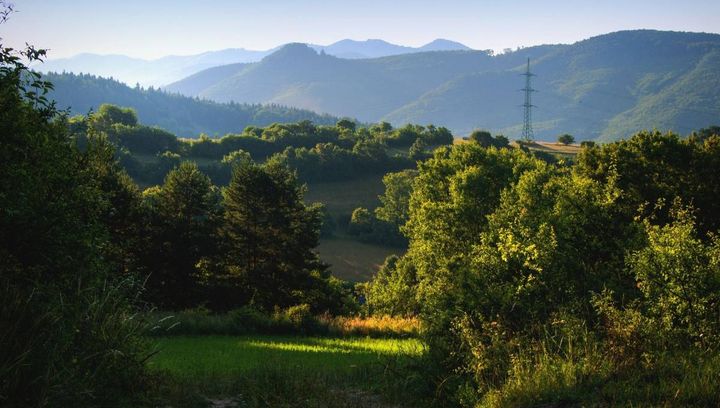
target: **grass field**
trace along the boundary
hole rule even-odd
[[[343,216],[349,217],[353,210],[358,207],[364,207],[372,210],[379,205],[378,196],[384,193],[384,186],[382,182],[383,175],[379,174],[348,181],[334,182],[313,183],[308,185],[308,190],[305,196],[305,201],[309,203],[316,202],[324,203],[331,215],[335,218]]]
[[[347,223],[353,210],[359,207],[364,207],[372,210],[379,205],[378,196],[384,193],[383,175],[374,175],[349,181],[317,183],[309,184],[305,199],[307,203],[320,202],[325,204],[330,214],[337,224],[336,234],[333,238],[322,239],[318,249],[321,259],[331,265],[331,270],[335,276],[345,280],[356,282],[369,280],[388,256],[402,251],[395,248],[363,243],[342,234],[346,226],[341,223]]]
[[[583,148],[578,144],[572,144],[566,145],[561,143],[537,141],[535,143],[529,146],[531,149],[538,150],[561,155],[576,156]]]
[[[400,255],[405,251],[398,248],[394,248],[360,242],[351,238],[343,236],[337,236],[330,238],[321,239],[318,249],[321,259],[331,265],[330,269],[333,273],[333,275],[345,280],[353,282],[363,282],[369,280],[382,264],[387,256],[394,254]]]
[[[423,353],[423,345],[417,339],[386,339],[352,338],[339,339],[307,337],[247,336],[177,336],[157,339],[156,347],[159,352],[147,363],[153,371],[165,376],[173,386],[165,392],[172,406],[202,406],[208,398],[234,399],[238,406],[311,406],[315,407],[348,406],[381,406],[378,395],[387,391],[382,389],[387,382],[388,368],[407,360],[418,359]],[[368,405],[368,399],[375,401]]]

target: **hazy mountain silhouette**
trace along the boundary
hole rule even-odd
[[[517,90],[523,86],[521,74],[528,57],[536,74],[534,85],[540,92],[534,95],[534,102],[538,107],[534,112],[536,135],[542,139],[554,139],[559,133],[570,132],[580,139],[613,139],[626,136],[639,129],[656,127],[685,133],[720,121],[720,95],[716,91],[720,82],[720,35],[712,34],[636,30],[607,34],[568,45],[547,45],[527,48],[492,57],[481,51],[443,51],[412,53],[372,59],[343,59],[321,54],[302,44],[287,45],[257,63],[225,67],[201,72],[167,86],[170,91],[222,101],[277,103],[368,121],[388,120],[397,125],[405,123],[431,123],[448,127],[461,135],[479,127],[517,137],[522,124],[522,94]]]
[[[142,86],[159,86],[166,85],[208,68],[227,64],[256,62],[282,47],[278,47],[268,50],[257,51],[237,48],[206,52],[198,55],[182,56],[168,56],[152,60],[133,58],[121,55],[102,55],[85,53],[68,58],[52,59],[34,67],[42,72],[61,72],[84,73],[117,79],[132,86],[138,83]],[[407,47],[393,44],[380,40],[357,41],[346,39],[327,46],[311,45],[314,49],[343,58],[372,58],[432,50],[447,50],[470,49],[460,43],[439,39],[419,48]]]

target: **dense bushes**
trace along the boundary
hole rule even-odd
[[[108,159],[105,140],[97,139],[80,152],[69,134],[67,122],[43,96],[51,86],[27,70],[20,57],[24,56],[31,62],[42,57],[43,52],[29,48],[20,55],[0,44],[0,198],[0,328],[0,404],[4,406],[26,406],[135,405],[144,399],[147,384],[144,363],[147,356],[137,321],[133,320],[133,305],[141,284],[132,271],[133,259],[120,243],[126,231],[125,215],[131,218],[134,210],[130,204],[134,193],[115,164]]]
[[[718,173],[717,137],[681,139],[673,134],[642,132],[628,140],[608,145],[585,147],[573,168],[541,161],[520,150],[485,148],[477,142],[437,151],[433,158],[419,165],[419,173],[413,182],[405,231],[411,243],[405,257],[389,259],[366,289],[368,310],[378,313],[407,314],[417,310],[426,330],[425,340],[430,346],[430,369],[444,380],[439,391],[463,406],[511,406],[542,403],[583,404],[669,403],[674,397],[657,379],[633,384],[634,375],[666,376],[674,358],[693,382],[684,383],[682,400],[717,404],[718,386],[709,379],[713,363],[703,364],[695,371],[686,361],[699,361],[702,352],[717,356],[720,314],[717,229]],[[610,394],[608,383],[619,389],[620,394]]]

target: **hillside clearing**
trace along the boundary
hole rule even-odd
[[[394,254],[401,255],[404,251],[403,249],[388,247],[360,242],[354,239],[343,236],[321,239],[318,249],[321,259],[331,265],[330,269],[336,277],[353,282],[369,281],[382,264],[387,256]]]

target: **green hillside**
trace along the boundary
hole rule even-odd
[[[51,98],[57,101],[59,109],[69,109],[72,114],[85,114],[92,110],[97,110],[101,104],[106,103],[130,107],[136,110],[140,121],[149,126],[157,126],[183,137],[196,138],[201,132],[214,136],[221,136],[230,133],[238,133],[248,126],[266,126],[273,123],[288,123],[309,120],[317,124],[334,124],[338,119],[332,116],[318,114],[306,110],[277,105],[245,104],[223,104],[169,93],[155,89],[131,88],[118,81],[90,75],[60,74],[50,73],[42,76],[54,84],[54,89],[50,94]]]
[[[639,30],[618,32],[595,37],[569,45],[547,45],[521,49],[493,57],[481,51],[450,51],[418,53],[373,59],[346,60],[318,53],[303,44],[290,44],[256,63],[204,71],[168,86],[168,90],[219,101],[276,103],[374,122],[385,119],[396,125],[408,123],[432,123],[450,128],[457,134],[467,134],[475,128],[484,128],[517,138],[523,118],[521,109],[523,80],[519,75],[530,57],[532,70],[536,75],[533,85],[539,92],[534,94],[536,135],[540,140],[553,140],[559,133],[573,133],[577,139],[615,140],[644,128],[660,126],[684,133],[716,123],[720,104],[720,95],[711,91],[720,77],[720,66],[714,62],[720,49],[720,35],[712,34]]]

